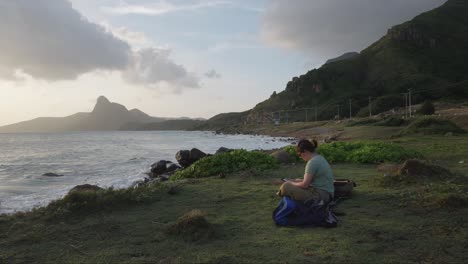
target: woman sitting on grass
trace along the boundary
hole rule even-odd
[[[312,144],[309,140],[304,139],[299,141],[296,147],[296,150],[298,154],[306,163],[304,178],[295,180],[287,181],[282,184],[278,193],[279,196],[287,196],[295,200],[299,200],[304,201],[313,199],[318,202],[318,201],[323,200],[325,204],[332,200],[334,191],[333,178],[333,174],[330,166],[325,158],[315,152],[318,145],[314,139]]]

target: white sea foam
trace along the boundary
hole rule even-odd
[[[61,198],[72,188],[77,185],[87,183],[104,187],[125,188],[132,185],[136,181],[144,178],[151,164],[161,159],[175,161],[175,154],[178,150],[185,149],[197,148],[207,153],[214,153],[219,147],[236,148],[243,148],[249,150],[278,148],[291,143],[283,139],[264,136],[238,135],[217,135],[211,132],[159,131],[146,131],[144,132],[90,132],[35,134],[0,134],[0,214],[31,210],[33,208],[46,205],[51,201]],[[60,177],[49,177],[41,175],[50,172],[65,175]]]

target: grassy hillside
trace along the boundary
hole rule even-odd
[[[318,120],[326,120],[338,117],[348,117],[350,113],[354,116],[369,116],[369,97],[371,97],[371,109],[374,114],[405,106],[405,93],[412,89],[412,104],[428,100],[453,99],[462,101],[468,99],[468,48],[468,2],[461,0],[450,0],[440,7],[417,16],[412,20],[390,28],[386,35],[365,49],[357,56],[350,59],[333,62],[293,78],[286,86],[284,91],[272,94],[270,98],[256,105],[243,121],[253,123],[266,121],[271,123],[276,119],[295,121],[315,120],[315,110]],[[304,108],[309,108],[308,116]],[[285,110],[289,112],[276,113]]]
[[[199,125],[193,127],[189,130],[218,130],[222,129],[223,131],[228,132],[235,133],[243,124],[249,113],[248,111],[237,113],[238,112],[230,113],[225,113],[219,114],[213,117]]]
[[[464,263],[467,257],[468,225],[466,219],[468,213],[467,180],[468,162],[459,163],[468,156],[468,135],[447,137],[441,136],[406,136],[391,141],[406,148],[422,152],[429,161],[447,168],[459,175],[442,180],[438,177],[423,179],[411,184],[396,181],[388,182],[382,172],[376,170],[377,165],[338,163],[331,165],[336,178],[350,178],[358,183],[352,198],[341,202],[336,209],[340,221],[338,227],[333,229],[315,228],[281,228],[273,224],[271,214],[279,199],[274,195],[278,187],[271,182],[283,177],[301,177],[305,164],[284,165],[273,170],[263,172],[250,170],[228,175],[163,183],[153,188],[116,193],[117,197],[131,197],[127,203],[117,200],[98,210],[61,211],[41,209],[31,213],[0,217],[0,263],[32,263],[36,262],[77,263],[89,262],[110,263],[122,262],[129,263],[301,263],[305,262],[360,263],[406,263],[425,262]],[[199,209],[207,222],[198,222],[190,228],[184,226],[181,217],[194,209]],[[355,135],[363,139],[369,127],[349,127]],[[178,192],[173,195],[166,193],[171,186],[177,186]],[[383,127],[373,126],[374,131],[378,134]]]

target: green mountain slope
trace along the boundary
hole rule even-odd
[[[397,107],[405,107],[405,98],[403,94],[412,89],[412,104],[428,99],[435,100],[446,97],[459,99],[468,98],[468,37],[468,1],[460,0],[449,0],[440,7],[419,15],[412,20],[390,28],[386,35],[351,59],[327,63],[318,69],[314,69],[301,76],[295,77],[287,84],[285,90],[277,94],[273,93],[270,98],[258,104],[250,111],[245,121],[252,123],[268,119],[272,120],[285,113],[272,113],[283,110],[291,111],[295,109],[299,111],[287,113],[289,121],[305,120],[306,111],[298,109],[309,108],[309,121],[315,116],[315,108],[317,108],[317,119],[331,119],[337,115],[348,116],[350,111],[355,115],[368,115],[369,96],[371,99],[372,114],[374,114]]]

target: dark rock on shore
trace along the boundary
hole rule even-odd
[[[181,167],[176,164],[172,163],[172,164],[168,166],[165,172],[168,173],[172,174],[177,170],[181,168]]]
[[[78,185],[73,188],[69,191],[69,193],[73,192],[92,191],[97,191],[104,190],[104,189],[98,186],[89,184],[85,184],[81,185]]]
[[[225,148],[226,147],[221,147],[215,152],[215,156],[216,155],[229,152],[233,151],[233,149]]]
[[[58,177],[63,176],[65,175],[53,173],[51,172],[49,172],[44,174],[41,176],[54,177]]]
[[[178,162],[182,167],[186,167],[190,165],[190,151],[188,150],[181,150],[176,153],[175,157]]]
[[[167,164],[172,163],[172,162],[164,160],[161,160],[151,165],[151,172],[155,174],[161,174],[165,172],[166,172],[167,168]]]
[[[149,177],[153,179],[156,178],[160,177],[165,176],[165,178],[160,180],[164,181],[168,179],[170,175],[171,175],[181,168],[181,167],[176,164],[172,163],[171,161],[161,160],[157,162],[156,162],[151,165],[151,169],[149,173],[148,172]]]

